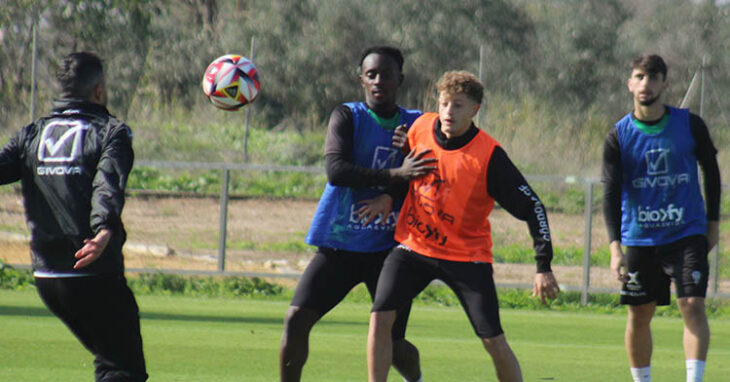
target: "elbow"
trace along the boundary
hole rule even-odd
[[[341,172],[334,172],[327,171],[327,177],[328,183],[329,183],[334,186],[347,186],[348,184],[347,180],[346,175]]]

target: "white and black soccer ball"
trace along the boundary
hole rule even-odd
[[[229,111],[234,111],[254,101],[257,97],[259,93],[260,87],[259,77],[257,69],[253,62],[247,58],[239,55],[229,54],[220,57],[214,60],[207,68],[202,82],[203,92],[215,106],[221,109]]]

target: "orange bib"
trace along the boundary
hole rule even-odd
[[[419,152],[425,149],[432,149],[427,156],[437,158],[438,170],[424,177],[410,181],[409,188],[396,228],[395,237],[396,241],[425,256],[454,261],[469,262],[476,261],[492,263],[492,245],[490,224],[488,217],[494,205],[494,200],[487,192],[487,172],[490,158],[495,147],[500,144],[482,130],[465,146],[456,150],[446,150],[440,147],[434,137],[434,127],[439,115],[435,113],[426,113],[415,121],[408,133],[409,146]]]

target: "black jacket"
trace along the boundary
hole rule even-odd
[[[51,114],[21,129],[0,151],[0,184],[21,181],[28,225],[31,235],[31,249],[34,270],[58,273],[121,274],[124,268],[121,250],[126,237],[121,218],[126,183],[133,164],[132,133],[128,126],[110,114],[104,106],[77,100],[68,99],[57,101]],[[111,229],[112,237],[105,251],[98,260],[77,272],[73,271],[74,253],[83,246],[83,239],[92,238],[102,228]]]

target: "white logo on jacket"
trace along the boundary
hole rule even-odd
[[[36,171],[39,176],[56,175],[80,175],[83,169],[79,166],[71,166],[59,165],[63,163],[73,162],[82,155],[85,132],[89,129],[89,125],[83,121],[77,120],[69,121],[52,121],[43,128],[40,138],[37,155],[39,161],[43,163],[58,164],[54,166],[38,166]]]

